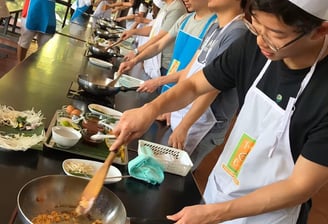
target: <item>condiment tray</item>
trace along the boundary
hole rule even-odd
[[[56,145],[52,138],[52,134],[51,131],[52,127],[56,125],[57,121],[57,113],[61,110],[58,110],[53,117],[51,122],[50,123],[46,133],[46,140],[44,141],[43,148],[46,150],[55,150],[62,151],[73,154],[78,155],[85,156],[85,157],[99,160],[104,161],[108,155],[109,151],[108,147],[107,147],[105,142],[97,143],[98,144],[87,143],[82,139],[74,146],[70,148],[62,148]],[[114,161],[113,163],[115,164],[126,165],[128,162],[128,156],[126,156],[122,161],[122,158],[118,156]]]

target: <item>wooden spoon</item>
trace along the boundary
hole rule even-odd
[[[123,73],[118,71],[117,73],[118,73],[115,79],[108,84],[107,87],[114,87],[117,82],[121,76],[122,74]]]
[[[109,168],[116,156],[117,151],[110,151],[110,152],[102,166],[100,167],[92,178],[87,185],[81,195],[81,198],[77,207],[74,211],[79,215],[83,215],[85,214],[90,210],[102,188],[103,187],[104,181],[108,172]]]
[[[115,46],[119,44],[124,41],[122,38],[120,38],[115,42],[111,43],[110,45],[105,48],[105,52],[106,51]]]

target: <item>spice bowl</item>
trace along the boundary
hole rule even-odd
[[[73,128],[69,127],[61,126],[55,126],[53,127],[52,128],[52,136],[53,140],[59,148],[60,147],[65,148],[69,148],[75,145],[80,140],[82,136],[81,133]]]

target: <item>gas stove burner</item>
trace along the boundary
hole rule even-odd
[[[109,107],[113,108],[114,106],[114,96],[100,96],[91,94],[87,92],[80,88],[77,82],[72,81],[67,93],[67,98],[68,98],[81,101],[88,103],[94,103],[103,105]]]

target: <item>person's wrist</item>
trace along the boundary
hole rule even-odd
[[[154,103],[150,102],[145,104],[141,107],[145,109],[146,112],[147,110],[147,116],[153,120],[155,120],[156,117],[160,114],[158,109]]]
[[[131,61],[134,67],[137,63],[139,61],[135,58],[131,59]]]

